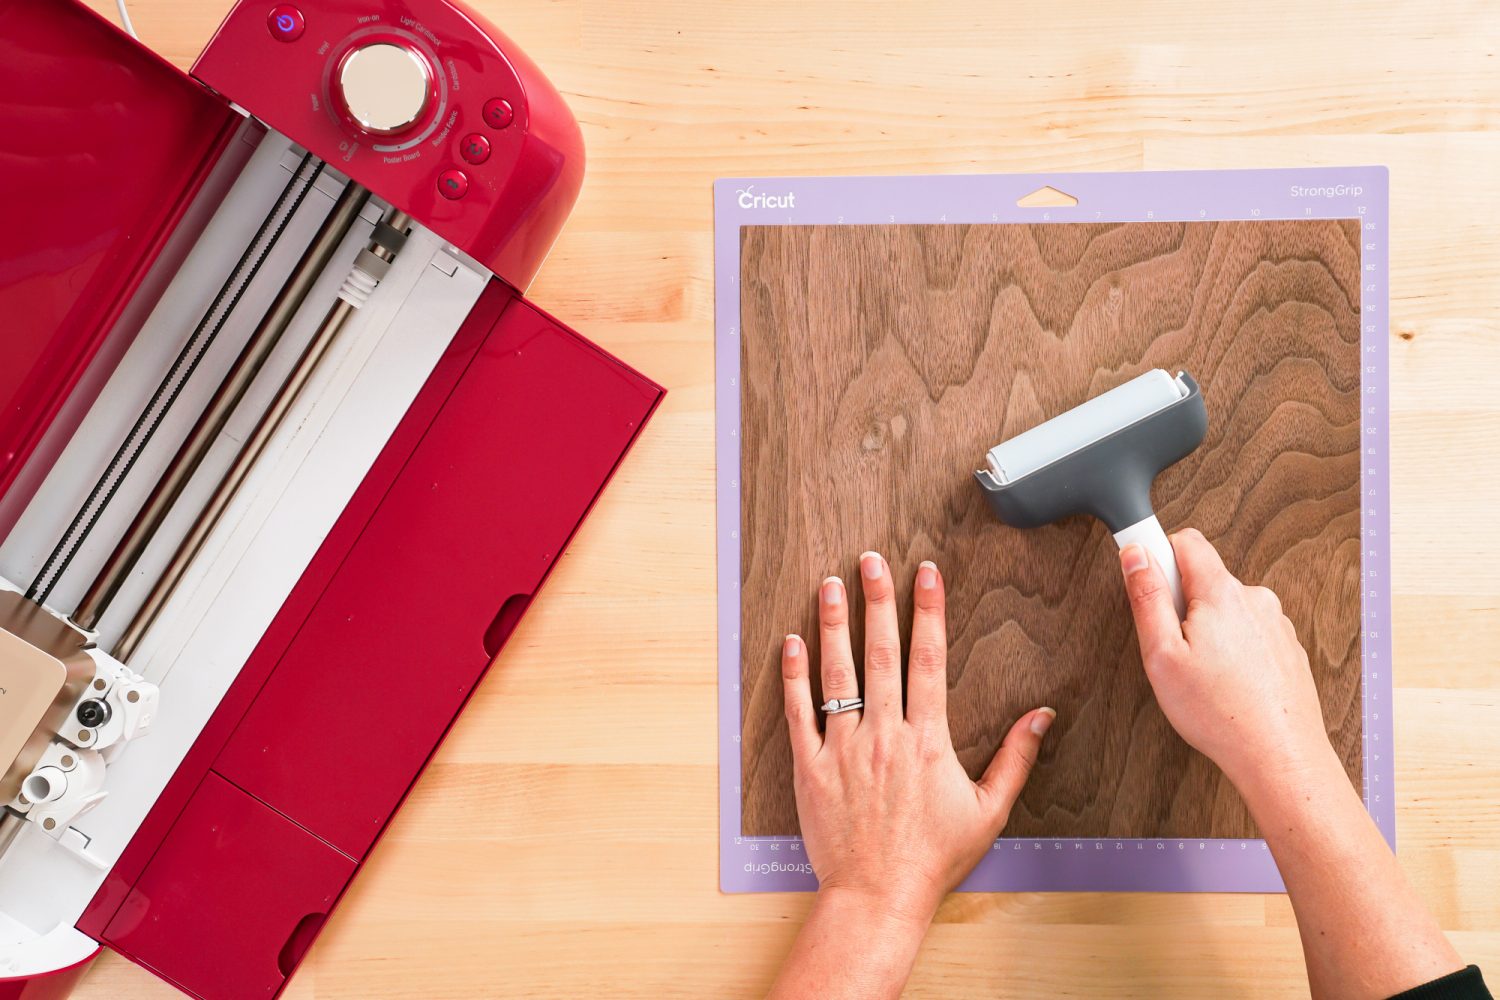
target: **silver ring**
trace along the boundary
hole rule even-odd
[[[831,699],[820,707],[825,714],[830,715],[861,709],[863,705],[862,698],[857,697],[846,699]]]

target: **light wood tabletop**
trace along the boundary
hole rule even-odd
[[[581,201],[530,295],[541,305],[670,389],[666,401],[285,993],[286,998],[724,997],[762,994],[811,900],[801,895],[725,896],[717,890],[711,180],[721,176],[834,173],[934,173],[1386,164],[1391,168],[1396,742],[1399,856],[1462,954],[1500,976],[1500,634],[1500,218],[1500,7],[1487,0],[1341,3],[1059,0],[1043,3],[774,0],[473,0],[557,84],[581,120],[590,160]],[[1306,992],[1293,914],[1283,895],[1018,894],[952,896],[926,939],[909,996],[1292,997]],[[187,68],[229,6],[227,0],[132,0],[133,21],[146,44]],[[76,993],[81,1000],[134,1000],[177,995],[146,972],[106,954]]]

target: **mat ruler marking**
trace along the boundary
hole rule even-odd
[[[1097,174],[723,179],[715,183],[716,457],[720,775],[720,885],[725,892],[812,890],[817,885],[800,838],[741,836],[740,546],[739,231],[742,225],[850,225],[1114,222],[1197,222],[1355,218],[1360,222],[1362,447],[1361,484],[1362,797],[1381,832],[1395,846],[1390,673],[1389,506],[1388,175],[1384,167]],[[961,887],[965,891],[1283,891],[1282,883],[1265,842],[1251,839],[1058,838],[1001,838]],[[1046,184],[1078,197],[1076,206],[1020,209],[1015,201]]]

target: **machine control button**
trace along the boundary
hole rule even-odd
[[[305,29],[305,23],[303,15],[299,9],[291,5],[283,4],[275,7],[270,11],[267,21],[269,31],[274,38],[284,42],[292,42],[301,37]]]
[[[438,190],[446,199],[455,200],[463,198],[467,192],[469,185],[468,177],[459,169],[449,169],[444,171],[438,176]]]
[[[405,130],[421,120],[432,99],[432,77],[426,61],[411,48],[387,42],[378,42],[355,49],[344,57],[338,71],[338,86],[344,105],[357,124],[366,131],[378,135],[389,135]]]
[[[483,135],[476,133],[472,133],[465,136],[460,144],[460,153],[466,162],[476,165],[484,163],[490,157],[491,149],[489,140]]]
[[[510,125],[514,118],[514,112],[510,102],[500,98],[493,98],[486,102],[483,108],[483,117],[487,125],[494,129],[503,129]]]

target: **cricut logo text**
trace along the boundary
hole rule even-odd
[[[1354,185],[1339,184],[1337,185],[1312,187],[1297,185],[1290,186],[1290,196],[1294,198],[1315,197],[1322,197],[1329,198],[1346,196],[1359,197],[1363,192],[1362,186]]]
[[[753,185],[737,192],[738,204],[741,209],[769,208],[774,209],[795,209],[795,192],[780,194],[754,193]]]

